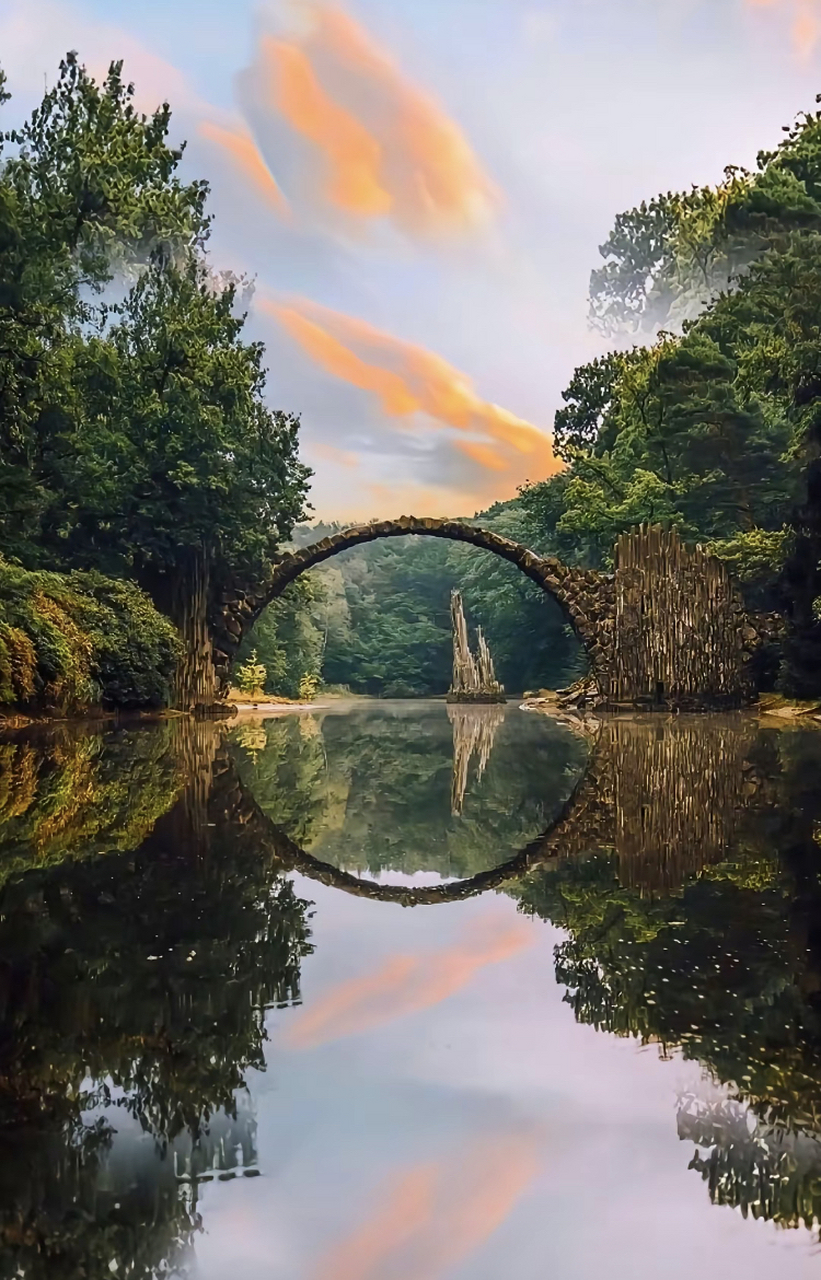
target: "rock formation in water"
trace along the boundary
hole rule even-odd
[[[447,700],[451,702],[473,702],[484,703],[505,702],[504,688],[496,678],[491,654],[482,630],[478,629],[477,654],[473,654],[470,647],[466,621],[460,592],[454,589],[451,594],[451,606],[453,641],[453,679]]]

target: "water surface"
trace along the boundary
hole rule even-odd
[[[357,704],[266,721],[21,734],[0,746],[0,1277],[198,1276],[201,1280],[514,1280],[688,1277],[696,1270],[749,1280],[816,1276],[821,1190],[821,731],[767,729],[745,716],[609,721],[592,744],[554,721],[511,707],[469,717],[432,704]]]

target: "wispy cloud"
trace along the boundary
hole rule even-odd
[[[530,423],[477,395],[470,378],[433,352],[380,331],[368,323],[299,298],[282,302],[261,298],[259,308],[273,316],[315,365],[330,375],[373,395],[385,417],[407,431],[420,422],[450,430],[452,450],[470,463],[474,479],[480,484],[476,494],[491,493],[496,497],[511,497],[525,479],[543,477],[560,469],[549,436]],[[443,476],[443,483],[453,483],[452,478]]]
[[[360,25],[340,8],[314,3],[299,6],[309,29],[298,37],[274,38],[268,30],[261,33],[252,64],[239,79],[239,98],[275,175],[281,165],[292,177],[293,191],[284,183],[288,198],[320,212],[341,214],[358,221],[387,218],[409,237],[427,237],[466,232],[490,220],[499,197],[460,127],[432,97],[411,81]],[[296,160],[291,150],[294,138],[304,145]],[[292,136],[283,135],[283,123]]]
[[[243,177],[264,202],[282,215],[287,214],[288,205],[278,185],[267,167],[251,135],[241,127],[229,128],[210,120],[203,120],[199,126],[199,133],[225,155],[235,171]]]
[[[388,958],[379,968],[361,977],[336,984],[289,1023],[283,1039],[284,1044],[291,1049],[310,1049],[340,1038],[361,1033],[442,1002],[463,988],[483,967],[503,961],[532,943],[535,936],[525,921],[517,919],[512,922],[506,917],[489,919],[477,925],[459,942],[448,948],[421,954],[398,954]]]
[[[777,9],[784,12],[789,22],[793,46],[800,59],[808,59],[818,46],[821,35],[821,0],[744,0],[749,7],[760,9]]]
[[[389,1272],[393,1280],[436,1280],[468,1257],[502,1225],[539,1172],[539,1137],[532,1133],[515,1133],[492,1136],[471,1144],[444,1160],[413,1165],[398,1173],[370,1218],[327,1251],[314,1271],[312,1280],[379,1280]]]

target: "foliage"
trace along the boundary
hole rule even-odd
[[[667,326],[697,315],[719,291],[729,289],[757,258],[781,245],[792,233],[821,230],[821,111],[801,115],[774,150],[759,152],[756,173],[729,165],[722,182],[713,187],[694,188],[686,192],[662,194],[617,217],[613,229],[600,251],[605,264],[591,274],[591,317],[606,331]]]
[[[298,689],[298,696],[302,702],[312,702],[316,697],[320,687],[320,682],[319,677],[313,674],[306,673],[300,678]]]
[[[237,668],[236,675],[237,683],[242,693],[250,696],[262,692],[266,683],[266,667],[257,661],[257,656],[255,648],[249,656],[248,660]]]
[[[749,383],[746,355],[719,333],[714,314],[710,312],[681,339],[663,333],[652,347],[635,349],[630,355],[578,370],[572,384],[574,435],[564,437],[570,465],[565,473],[523,489],[520,500],[533,530],[567,560],[609,567],[613,544],[620,533],[641,522],[663,522],[677,526],[686,539],[717,542],[748,534],[759,548],[783,527],[798,489],[799,464],[790,451],[794,435],[784,411]]]
[[[2,140],[13,145],[0,170],[0,534],[6,552],[37,560],[42,527],[52,501],[66,487],[61,468],[70,447],[64,437],[77,429],[73,365],[84,346],[84,335],[104,323],[107,309],[94,301],[115,270],[144,262],[154,252],[170,258],[198,249],[207,234],[204,183],[182,184],[175,173],[182,153],[167,144],[170,110],[164,105],[150,118],[134,112],[132,87],[123,82],[120,63],[113,63],[104,83],[99,87],[71,53],[61,64],[59,79],[25,123]]]
[[[181,628],[189,661],[179,667],[192,688],[201,687],[205,648],[197,639],[206,624],[209,598],[229,578],[256,579],[265,574],[278,542],[301,514],[309,471],[297,461],[298,419],[266,404],[262,345],[244,341],[241,308],[245,282],[213,272],[204,255],[209,230],[205,183],[182,184],[176,172],[183,152],[169,145],[170,112],[167,104],[151,117],[138,114],[116,62],[100,87],[71,54],[61,65],[59,80],[24,124],[3,137],[11,147],[0,168],[0,546],[28,568],[85,568],[137,579]]]
[[[153,587],[158,575],[172,574],[188,554],[205,547],[217,573],[262,574],[281,537],[301,512],[307,471],[296,459],[298,420],[264,405],[263,345],[242,341],[244,317],[235,315],[238,285],[234,280],[215,280],[198,260],[190,259],[183,268],[152,262],[129,292],[105,335],[88,340],[77,360],[76,375],[81,411],[72,429],[63,466],[64,485],[45,531],[52,555],[63,555],[72,563],[101,564],[112,572],[133,572]]]
[[[739,532],[727,538],[715,540],[707,544],[707,550],[724,562],[734,579],[748,588],[765,588],[780,577],[792,547],[794,532],[784,525],[781,529],[765,530],[758,528]]]
[[[30,572],[0,561],[0,706],[31,712],[45,710],[65,714],[96,705],[119,707],[161,706],[166,701],[179,650],[179,640],[174,628],[135,584],[108,579],[95,572],[75,572],[65,576],[44,571]]]
[[[462,816],[452,814],[453,729],[443,706],[410,709],[398,704],[386,712],[364,705],[343,715],[317,713],[265,722],[266,746],[257,753],[255,744],[243,745],[242,729],[230,731],[237,768],[243,783],[267,816],[296,842],[319,859],[353,872],[434,872],[444,878],[463,878],[494,866],[517,853],[548,827],[584,768],[585,746],[578,737],[545,716],[520,716],[497,727],[488,764],[480,780],[473,759]]]
[[[813,833],[821,795],[821,738],[812,732],[762,734],[744,768],[754,765],[757,751],[770,783],[759,806],[752,802],[742,818],[724,860],[672,893],[647,895],[620,883],[616,858],[608,851],[527,875],[520,890],[523,908],[547,918],[568,932],[556,950],[556,973],[579,1020],[609,1031],[660,1043],[702,1063],[761,1119],[818,1134],[821,1120],[817,1099],[821,1068],[821,1019],[815,995],[820,962],[815,931],[821,918],[821,885]]]
[[[244,657],[253,643],[270,665],[272,690],[294,696],[293,676],[301,669],[322,677],[323,683],[374,696],[400,698],[445,693],[451,681],[452,655],[450,593],[454,586],[462,591],[470,624],[482,627],[490,645],[499,678],[511,692],[567,682],[581,672],[585,660],[559,606],[514,567],[491,553],[434,538],[416,536],[378,541],[342,553],[325,565],[300,578],[264,613],[240,652]],[[529,531],[518,503],[505,503],[479,515],[476,522],[514,540],[527,540]],[[322,525],[298,531],[300,544],[317,540],[334,530]]]
[[[253,627],[244,637],[238,656],[240,662],[247,660],[253,649],[258,653],[260,662],[266,669],[265,692],[276,696],[294,698],[299,697],[299,683],[304,674],[320,677],[321,673],[327,626],[323,613],[325,598],[322,582],[315,573],[306,573],[293,582],[262,614]]]
[[[150,1278],[185,1273],[187,1253],[199,1224],[196,1187],[176,1176],[185,1167],[193,1179],[254,1161],[253,1118],[243,1103],[245,1076],[251,1067],[263,1071],[266,1009],[298,999],[300,959],[310,947],[307,934],[307,907],[240,825],[226,821],[226,796],[215,795],[211,807],[191,809],[190,792],[134,849],[100,858],[33,868],[3,885],[0,903],[0,963],[9,980],[4,989],[4,1035],[0,1044],[0,1201],[0,1272],[42,1278],[102,1280],[114,1273]],[[169,726],[133,734],[129,751],[147,763]],[[111,759],[111,782],[130,757],[126,752]],[[202,775],[198,794],[209,794],[210,781]]]
[[[182,783],[170,725],[149,732],[83,733],[52,729],[36,738],[14,737],[0,743],[0,884],[33,868],[41,868],[69,859],[82,859],[101,853],[136,848],[149,834],[158,818],[174,803]]]

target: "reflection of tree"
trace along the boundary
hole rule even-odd
[[[493,753],[479,785],[468,791],[460,819],[453,818],[451,790],[454,748],[451,726],[442,704],[425,709],[364,710],[315,718],[322,732],[317,738],[304,739],[295,720],[271,722],[266,728],[269,747],[253,761],[240,749],[234,753],[242,782],[267,816],[296,843],[322,861],[353,871],[435,871],[444,878],[461,878],[500,864],[548,827],[584,766],[586,747],[573,733],[544,718],[513,713],[498,725]]]
[[[0,741],[0,881],[30,868],[113,850],[134,848],[148,835],[158,817],[172,805],[181,784],[175,744],[175,726],[164,723],[151,732],[132,730],[105,733],[65,727]]]
[[[821,1222],[821,1135],[795,1131],[760,1120],[747,1108],[730,1098],[708,1104],[691,1095],[681,1099],[678,1116],[678,1132],[681,1139],[695,1143],[698,1148],[690,1163],[708,1185],[712,1203],[739,1208],[744,1217],[773,1220],[783,1227],[813,1227]]]
[[[453,733],[453,758],[451,792],[451,813],[456,816],[462,815],[471,761],[475,753],[477,758],[476,784],[481,781],[489,761],[497,731],[505,717],[505,709],[498,705],[449,704],[447,710]]]
[[[307,948],[306,905],[237,819],[235,777],[217,748],[220,734],[211,726],[192,726],[175,745],[188,766],[186,791],[135,851],[51,866],[8,881],[0,899],[0,1162],[3,1194],[0,1215],[0,1275],[58,1278],[158,1275],[179,1263],[197,1226],[195,1181],[209,1168],[233,1166],[236,1148],[253,1164],[253,1118],[236,1103],[249,1067],[263,1068],[264,1010],[298,996],[300,958]]]
[[[718,1185],[731,1186],[743,1160],[756,1154],[747,1176],[773,1178],[795,1158],[815,1168],[816,1139],[821,1138],[821,897],[814,827],[821,812],[821,735],[811,732],[750,731],[739,719],[739,741],[733,744],[722,730],[714,808],[723,809],[721,840],[714,838],[705,863],[703,850],[688,847],[707,820],[672,809],[667,830],[660,826],[661,800],[650,823],[660,856],[655,868],[619,855],[620,813],[614,812],[613,841],[588,856],[529,873],[518,890],[525,907],[565,928],[568,936],[556,950],[556,972],[578,1019],[603,1029],[681,1050],[749,1106],[759,1137],[734,1154],[731,1129],[710,1164]],[[816,1196],[802,1172],[799,1199]],[[703,785],[699,803],[712,803]],[[789,1133],[805,1135],[795,1148]],[[642,778],[630,785],[646,793]],[[738,808],[732,820],[728,796]]]

